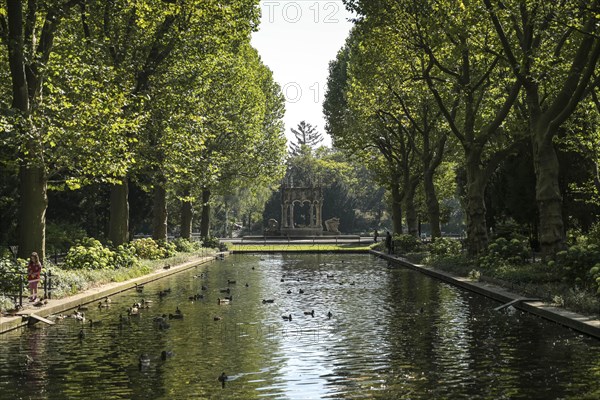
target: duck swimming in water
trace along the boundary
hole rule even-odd
[[[292,315],[290,314],[288,315],[283,315],[282,318],[287,321],[292,321]]]
[[[225,388],[225,383],[228,379],[228,376],[224,373],[226,372],[222,372],[222,374],[218,377],[218,381],[221,382],[222,388]]]
[[[139,361],[138,365],[140,370],[144,369],[150,366],[150,361],[151,363],[150,357],[145,353],[144,353],[139,356]]]

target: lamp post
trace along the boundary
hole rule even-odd
[[[17,259],[18,250],[19,246],[17,245],[10,245],[9,248],[13,256],[13,259],[15,263],[15,265],[18,265],[18,257]]]

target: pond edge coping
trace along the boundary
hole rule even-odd
[[[553,306],[545,302],[534,300],[535,301],[528,300],[524,297],[511,292],[499,286],[488,283],[474,281],[468,278],[456,276],[449,273],[419,264],[414,264],[403,258],[386,254],[382,252],[370,249],[370,253],[395,264],[412,269],[445,282],[482,295],[505,304],[517,300],[514,307],[585,334],[600,340],[600,321],[591,317]]]
[[[22,310],[13,316],[0,316],[0,335],[22,327],[27,326],[30,314],[35,314],[42,317],[46,317],[51,315],[60,313],[91,303],[96,302],[109,296],[123,292],[128,290],[135,289],[136,285],[141,285],[161,279],[168,276],[194,268],[201,265],[220,259],[230,254],[228,252],[217,252],[207,256],[200,256],[196,258],[178,265],[172,265],[169,269],[160,268],[148,274],[122,282],[112,282],[88,289],[74,295],[54,300],[49,300],[48,304],[41,307],[35,307]]]

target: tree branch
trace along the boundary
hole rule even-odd
[[[458,128],[455,123],[455,120],[453,116],[448,110],[445,105],[430,76],[430,71],[434,64],[431,61],[428,66],[424,71],[425,78],[429,88],[433,95],[442,113],[450,126],[451,130],[454,134],[461,142],[465,142],[465,137]]]
[[[504,29],[499,19],[494,10],[490,0],[483,0],[484,3],[489,14],[495,29],[498,35],[510,66],[518,80],[524,81],[525,77],[521,73],[520,69],[520,65],[515,56],[510,45],[510,43],[507,37]]]

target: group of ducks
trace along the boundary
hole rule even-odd
[[[135,302],[127,309],[127,316],[125,317],[121,314],[119,317],[119,328],[129,322],[131,317],[140,317],[140,310],[150,308],[152,300],[143,299]],[[182,312],[177,305],[174,313],[164,314],[154,317],[153,320],[159,330],[165,330],[170,328],[169,320],[185,318]],[[222,305],[230,304],[233,300],[230,285],[235,285],[237,281],[229,279],[227,281],[228,287],[218,291],[228,295],[217,298],[217,304]],[[79,306],[71,315],[67,316],[58,315],[58,319],[69,317],[73,318],[81,322],[86,322],[84,311],[88,309],[87,306]],[[139,355],[138,364],[140,370],[147,369],[151,364],[151,357],[146,353]],[[98,302],[97,308],[100,309],[110,308],[112,300],[108,297],[105,297],[104,300]],[[201,293],[197,293],[187,297],[191,301],[195,301],[205,299],[205,295]],[[229,378],[224,372],[217,378],[223,388]],[[160,358],[164,361],[173,356],[173,352],[165,350],[161,354]],[[158,297],[161,298],[172,292],[170,288],[158,291]],[[138,293],[142,293],[144,289],[143,285],[135,284],[134,288]],[[315,317],[315,310],[303,311],[303,315]],[[292,321],[293,317],[291,313],[281,317],[286,321]],[[82,327],[78,335],[82,341],[85,337],[85,332]],[[273,299],[263,299],[262,304],[270,304],[276,301]],[[101,323],[101,321],[94,321],[90,319],[89,322],[91,327]],[[204,272],[199,275],[194,275],[194,278],[205,278],[206,274]],[[216,315],[212,319],[219,322],[223,317]],[[201,291],[207,291],[208,289],[205,285],[201,285]],[[333,315],[330,310],[326,315],[329,320]],[[296,293],[301,294],[305,293],[304,289],[299,289]],[[282,276],[281,283],[286,280]],[[244,287],[250,287],[247,282]],[[292,294],[291,288],[287,293]]]

